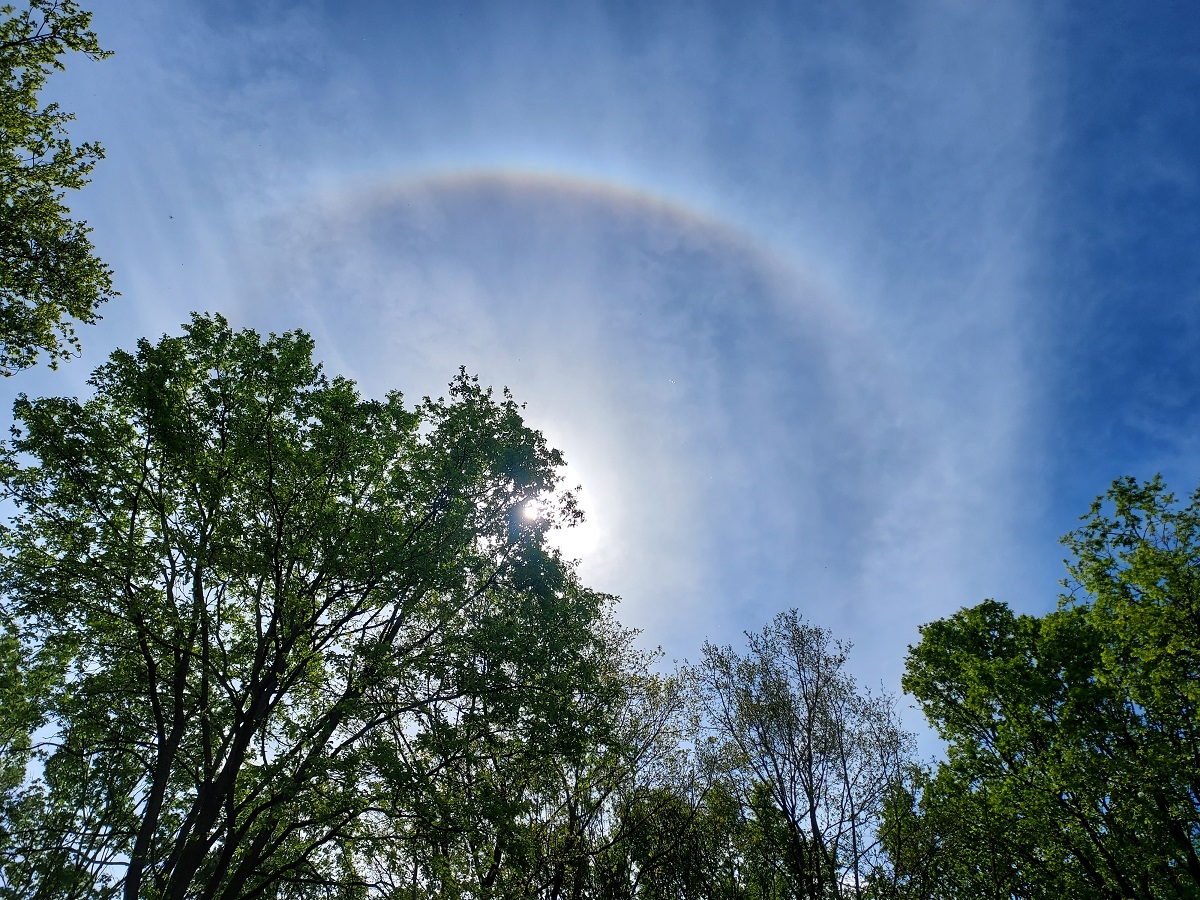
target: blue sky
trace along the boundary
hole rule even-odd
[[[109,155],[75,203],[125,294],[84,337],[84,360],[6,381],[5,393],[80,393],[88,371],[114,347],[177,328],[191,309],[216,310],[259,330],[310,329],[330,371],[355,377],[367,392],[437,393],[461,364],[528,403],[528,418],[567,453],[569,483],[582,483],[589,525],[565,542],[591,585],[622,594],[621,617],[674,658],[697,657],[701,641],[731,642],[790,605],[857,645],[853,663],[863,680],[893,689],[919,624],[990,596],[1032,612],[1054,604],[1063,553],[1056,541],[1115,476],[1164,473],[1181,494],[1200,481],[1196,439],[1200,377],[1200,14],[1188,3],[714,3],[158,3],[124,0],[97,8],[94,26],[115,57],[100,64],[73,59],[52,90],[78,117],[73,134],[102,141]]]

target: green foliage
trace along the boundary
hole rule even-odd
[[[886,702],[861,696],[842,669],[846,654],[827,634],[786,613],[752,639],[749,657],[709,648],[706,669],[661,676],[611,617],[612,598],[588,590],[546,541],[547,529],[579,518],[572,495],[558,490],[561,456],[524,424],[518,405],[461,373],[444,398],[406,407],[399,394],[365,401],[349,381],[322,375],[307,335],[236,332],[220,317],[195,316],[182,335],[115,354],[93,374],[91,399],[18,399],[13,439],[0,451],[0,480],[15,511],[0,534],[0,898],[474,898],[763,900],[837,896],[870,853],[871,825],[903,743]],[[531,522],[520,513],[536,497],[545,513]],[[786,781],[811,779],[790,794]]]
[[[544,538],[548,529],[578,516],[569,493],[534,522],[519,514],[526,501],[554,497],[563,458],[523,423],[518,405],[460,374],[445,400],[427,400],[410,410],[396,392],[379,401],[363,400],[348,380],[322,376],[307,335],[234,332],[221,317],[196,316],[183,334],[116,354],[92,376],[93,398],[18,400],[15,437],[0,460],[6,493],[18,510],[0,536],[6,670],[22,674],[0,686],[24,705],[20,723],[6,708],[4,757],[35,776],[9,791],[0,896],[195,898],[350,896],[399,890],[398,877],[461,886],[469,861],[460,836],[491,820],[500,833],[529,800],[503,779],[534,778],[550,758],[577,758],[593,739],[592,706],[603,705],[609,641],[600,626],[611,598],[586,590]],[[440,852],[415,857],[410,840],[416,822],[431,824],[419,837]]]
[[[1040,618],[988,601],[924,627],[903,679],[949,747],[933,771],[913,765],[890,699],[861,692],[846,670],[847,647],[791,610],[749,635],[746,652],[706,644],[700,666],[664,676],[611,616],[612,598],[586,589],[546,539],[548,529],[579,518],[573,496],[559,489],[562,456],[524,423],[519,405],[460,372],[446,398],[406,406],[398,393],[365,401],[348,380],[323,376],[307,335],[236,332],[221,317],[195,316],[182,335],[114,354],[93,376],[91,399],[18,399],[13,439],[0,451],[0,481],[14,510],[0,541],[0,898],[446,898],[580,900],[786,900],[793,898],[1192,898],[1200,896],[1200,494],[1181,507],[1159,483],[1118,482],[1065,541],[1072,551],[1068,597]],[[532,522],[520,513],[536,497],[545,512]]]
[[[849,648],[824,629],[806,622],[795,609],[778,614],[760,633],[747,633],[748,651],[743,656],[729,647],[704,646],[704,660],[697,671],[713,740],[710,750],[730,774],[737,789],[752,840],[745,854],[748,883],[757,883],[762,896],[817,898],[860,895],[877,846],[873,832],[884,802],[908,755],[911,737],[900,727],[890,698],[862,692],[846,669]]]
[[[1200,896],[1200,655],[1200,494],[1180,508],[1158,479],[1151,482],[1119,481],[1063,542],[1073,551],[1067,594],[1057,610],[1041,617],[1013,614],[1005,605],[989,601],[923,628],[921,644],[911,650],[904,687],[915,695],[949,747],[948,757],[906,811],[899,803],[889,821],[892,855],[902,857],[922,844],[943,875],[929,897],[977,896],[1182,898]],[[898,836],[906,823],[909,836],[918,823],[926,835],[905,848]]]
[[[650,900],[714,900],[741,897],[739,844],[743,825],[739,803],[725,782],[717,782],[704,790],[682,785],[649,787],[625,795],[618,812],[618,832],[621,839],[613,843],[601,861],[598,897],[614,900],[635,897]]]
[[[1012,796],[989,785],[971,786],[960,768],[942,765],[935,774],[915,766],[895,788],[885,807],[879,835],[885,854],[870,875],[868,896],[882,900],[929,900],[933,898],[981,898],[995,900],[1089,895],[1061,885],[1021,838],[1028,835],[1028,817],[1012,805]]]
[[[90,29],[90,14],[80,10],[74,0],[29,0],[24,9],[0,5],[0,165],[0,374],[8,375],[33,364],[44,351],[53,365],[79,348],[71,320],[91,324],[98,318],[96,307],[115,296],[109,268],[94,255],[86,223],[72,220],[64,203],[65,191],[81,188],[103,151],[95,142],[72,146],[64,126],[74,117],[53,103],[41,106],[38,97],[51,71],[64,68],[61,56],[76,51],[96,60],[108,56]]]
[[[410,884],[426,878],[437,885],[434,896],[493,897],[591,897],[595,881],[594,861],[612,841],[612,812],[620,794],[648,776],[647,768],[661,765],[669,750],[657,741],[676,714],[679,705],[670,679],[647,673],[649,657],[632,649],[633,633],[608,621],[595,621],[588,669],[596,676],[587,695],[579,693],[583,681],[547,681],[543,689],[571,699],[572,715],[559,717],[555,728],[520,734],[497,732],[494,715],[482,708],[470,724],[464,717],[439,733],[438,768],[430,771],[425,791],[429,801],[408,824],[392,855],[391,871],[409,873]],[[454,730],[469,725],[485,735],[482,741],[462,741]],[[470,748],[468,752],[448,753],[453,746]]]

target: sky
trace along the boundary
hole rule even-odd
[[[1190,2],[703,2],[276,2],[103,0],[92,23],[112,59],[70,59],[48,93],[77,115],[71,135],[106,147],[92,184],[70,199],[123,292],[98,326],[82,329],[83,358],[0,383],[3,407],[18,393],[84,395],[88,373],[114,349],[178,330],[192,310],[221,312],[240,328],[310,331],[328,373],[354,378],[366,394],[438,395],[460,366],[514,392],[530,422],[567,455],[566,484],[579,484],[588,523],[559,539],[589,585],[621,595],[620,618],[671,659],[697,659],[703,642],[735,643],[790,606],[854,645],[850,665],[863,683],[894,692],[919,625],[991,597],[1036,614],[1057,602],[1064,550],[1057,542],[1115,477],[1162,474],[1184,496],[1200,482],[1200,14]]]

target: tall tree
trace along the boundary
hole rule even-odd
[[[705,706],[718,749],[742,785],[742,800],[758,831],[761,862],[775,866],[794,897],[860,896],[871,857],[877,847],[874,828],[885,799],[906,758],[910,739],[899,725],[890,697],[862,693],[846,669],[848,647],[792,610],[778,615],[759,633],[748,633],[748,653],[706,644],[698,675],[706,693]]]
[[[1180,507],[1158,479],[1143,484],[1123,479],[1094,504],[1082,528],[1063,539],[1074,555],[1060,608],[1041,617],[1014,614],[1003,604],[989,601],[923,628],[921,644],[911,650],[904,682],[950,747],[922,801],[918,817],[953,860],[938,896],[982,896],[976,885],[984,881],[1007,896],[1009,884],[1026,884],[1024,896],[1187,898],[1200,896],[1200,493]],[[974,854],[955,853],[972,832],[995,837],[992,847],[977,842]],[[984,820],[985,815],[1002,820],[1000,829]]]
[[[3,484],[17,512],[0,536],[4,626],[20,646],[26,696],[39,742],[9,742],[8,756],[34,762],[3,823],[9,842],[0,870],[8,896],[164,898],[343,897],[394,884],[394,848],[438,798],[430,778],[522,737],[535,752],[544,738],[578,743],[602,650],[596,628],[610,599],[585,589],[545,539],[547,529],[577,516],[570,493],[555,493],[562,457],[524,424],[518,405],[460,374],[448,397],[406,408],[399,393],[364,401],[349,380],[322,376],[307,335],[234,332],[221,317],[196,316],[183,334],[117,354],[94,373],[92,399],[18,400],[16,437],[2,453]],[[555,498],[536,519],[522,515],[526,502]]]
[[[643,712],[664,705],[651,685],[660,681],[646,672],[648,657],[632,648],[633,632],[609,620],[593,623],[593,642],[587,657],[588,678],[571,683],[541,681],[542,690],[565,708],[553,716],[526,717],[497,716],[486,699],[468,708],[430,710],[439,716],[435,727],[423,729],[430,739],[405,749],[414,757],[423,755],[428,776],[425,807],[409,819],[407,829],[396,845],[391,868],[436,896],[579,898],[587,895],[593,854],[610,837],[609,814],[615,792],[622,790],[653,748]],[[529,633],[529,644],[544,644],[545,636]]]
[[[96,60],[108,56],[89,27],[91,16],[71,0],[28,0],[23,9],[0,5],[0,341],[0,374],[9,375],[36,362],[43,352],[53,365],[79,348],[72,322],[94,323],[99,305],[115,296],[109,268],[96,257],[85,222],[73,220],[65,203],[65,191],[81,188],[103,151],[97,143],[86,142],[74,147],[66,134],[66,124],[74,117],[53,103],[42,105],[38,97],[51,71],[63,69],[62,56],[75,51]]]

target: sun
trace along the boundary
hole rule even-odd
[[[553,527],[546,534],[547,542],[569,559],[583,560],[597,549],[601,535],[593,514],[589,511],[583,520],[570,527]],[[518,514],[523,521],[531,523],[550,515],[553,509],[552,501],[548,499],[534,498],[526,501],[518,507]]]

